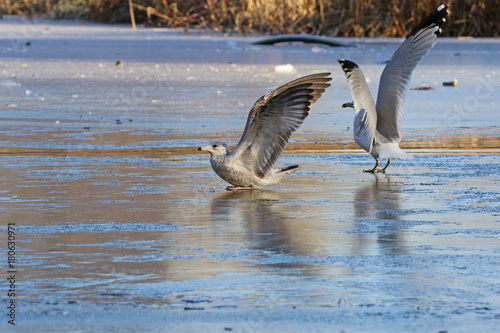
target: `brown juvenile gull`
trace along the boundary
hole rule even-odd
[[[244,132],[237,146],[230,153],[225,143],[216,142],[204,147],[199,147],[198,151],[207,151],[211,154],[210,158],[211,166],[218,176],[234,186],[228,186],[226,190],[239,190],[254,189],[278,183],[283,177],[297,170],[298,165],[289,166],[282,168],[273,167],[275,163],[285,148],[291,135],[303,122],[307,116],[311,106],[319,99],[326,88],[331,85],[327,82],[331,80],[330,73],[319,73],[297,79],[277,88],[271,92],[257,100],[249,114]]]
[[[408,88],[412,73],[415,68],[428,53],[435,44],[438,35],[441,31],[441,26],[445,21],[448,5],[441,5],[417,26],[395,52],[387,64],[380,78],[378,95],[376,105],[373,99],[362,71],[354,62],[342,59],[338,60],[347,78],[354,101],[355,115],[353,130],[354,130],[354,138],[358,145],[373,156],[376,161],[375,167],[364,172],[385,172],[390,163],[392,158],[410,158],[412,157],[399,148],[399,142],[401,141],[400,122],[403,112],[404,99]],[[382,169],[377,169],[379,163],[378,158],[388,158],[387,165]]]

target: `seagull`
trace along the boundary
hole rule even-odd
[[[299,78],[275,89],[271,92],[257,100],[249,113],[245,129],[239,142],[231,152],[225,143],[217,142],[197,149],[201,151],[209,151],[211,165],[216,174],[234,186],[228,186],[226,190],[250,190],[278,183],[285,176],[297,170],[298,164],[281,168],[274,167],[275,163],[285,148],[291,135],[303,122],[308,115],[310,108],[321,96],[330,83],[326,83],[331,80],[330,73],[318,73]]]
[[[385,172],[390,163],[392,158],[412,158],[409,154],[400,149],[399,144],[401,140],[400,123],[403,112],[404,99],[408,88],[412,73],[415,68],[436,43],[437,36],[441,33],[441,26],[446,20],[448,5],[441,5],[417,26],[399,47],[388,62],[380,78],[378,95],[376,105],[370,92],[363,73],[356,63],[343,59],[338,60],[347,78],[354,101],[355,116],[353,129],[354,133],[354,138],[358,145],[373,156],[376,161],[375,168],[363,171],[372,173]],[[379,163],[378,158],[388,158],[387,165],[382,169],[377,169]]]

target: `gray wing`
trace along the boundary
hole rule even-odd
[[[373,143],[373,139],[375,134],[377,122],[377,114],[374,101],[363,73],[356,63],[348,60],[340,59],[338,60],[347,78],[351,91],[354,102],[355,113],[354,126],[354,138],[358,145],[370,154]]]
[[[292,133],[301,125],[308,114],[310,107],[319,99],[326,88],[331,85],[327,82],[332,79],[327,76],[331,73],[320,73],[303,77],[285,84],[259,99],[254,105],[249,114],[245,129],[239,143],[226,159],[227,163],[238,163],[249,170],[256,173],[260,177],[264,177],[284,150]]]
[[[385,68],[381,76],[378,93],[376,107],[378,117],[377,124],[377,128],[378,132],[392,142],[398,142],[401,140],[400,131],[400,122],[403,112],[403,106],[405,97],[413,70],[428,53],[435,44],[438,35],[441,31],[441,26],[445,21],[448,5],[441,5],[418,25],[396,51],[391,58]]]

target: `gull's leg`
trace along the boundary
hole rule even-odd
[[[377,158],[375,158],[376,162],[376,164],[373,169],[365,170],[363,171],[366,172],[373,173],[373,174],[377,172],[378,172],[377,168],[379,164],[379,162]]]
[[[385,167],[381,170],[380,171],[380,172],[385,173],[387,168],[390,164],[391,163],[391,159],[389,158],[387,163]]]
[[[248,190],[252,190],[254,189],[253,186],[244,186],[246,187],[238,186],[229,186],[225,188],[227,189],[225,190],[231,191]]]

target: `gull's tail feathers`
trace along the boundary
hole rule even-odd
[[[279,173],[285,173],[287,175],[297,170],[299,166],[300,165],[291,165],[293,166],[289,166],[282,168],[283,169],[279,170]]]
[[[399,147],[398,143],[387,143],[381,145],[377,147],[378,153],[379,158],[384,159],[388,158],[401,159],[411,159],[414,157],[404,151]]]

